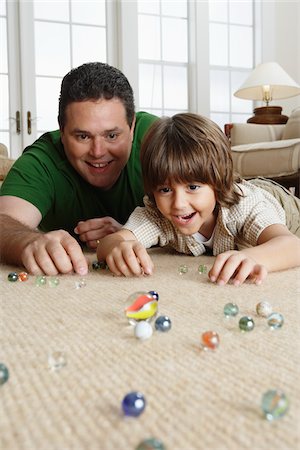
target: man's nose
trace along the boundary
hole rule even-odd
[[[104,154],[105,152],[105,144],[100,136],[96,136],[92,141],[90,152],[94,157],[98,158]]]

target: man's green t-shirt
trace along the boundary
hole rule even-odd
[[[136,206],[142,206],[144,193],[140,162],[140,152],[141,142],[147,130],[157,117],[144,112],[137,113],[131,155],[117,182],[110,190],[104,191],[87,183],[75,170],[70,164],[65,154],[58,130],[44,134],[30,146],[26,148],[21,156],[15,163],[2,184],[0,195],[10,195],[24,199],[36,206],[43,216],[39,227],[43,232],[58,229],[64,229],[74,236],[74,229],[78,222],[93,218],[108,216],[112,217],[120,223],[124,223]]]

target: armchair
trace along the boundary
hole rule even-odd
[[[235,171],[242,177],[246,179],[254,178],[260,176],[274,180],[291,190],[299,197],[300,191],[300,107],[294,110],[289,119],[285,125],[270,125],[245,123],[225,124],[225,133],[230,140],[234,167]]]

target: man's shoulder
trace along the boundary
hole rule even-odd
[[[59,129],[54,131],[47,132],[42,135],[35,141],[24,149],[23,154],[28,154],[31,152],[38,154],[48,154],[52,155],[57,153],[61,154],[63,147],[61,142]]]
[[[135,131],[140,130],[146,131],[150,126],[150,125],[158,119],[158,116],[156,116],[147,112],[141,111],[136,113],[136,120]]]

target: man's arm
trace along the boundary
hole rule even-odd
[[[58,273],[68,273],[73,270],[81,275],[85,275],[88,270],[88,265],[86,260],[78,243],[70,234],[63,230],[58,230],[45,233],[41,233],[35,229],[39,224],[42,217],[40,211],[28,201],[12,196],[1,196],[0,201],[0,261],[6,263],[21,265],[25,267],[27,271],[35,275],[43,273],[47,275],[55,275]]]

